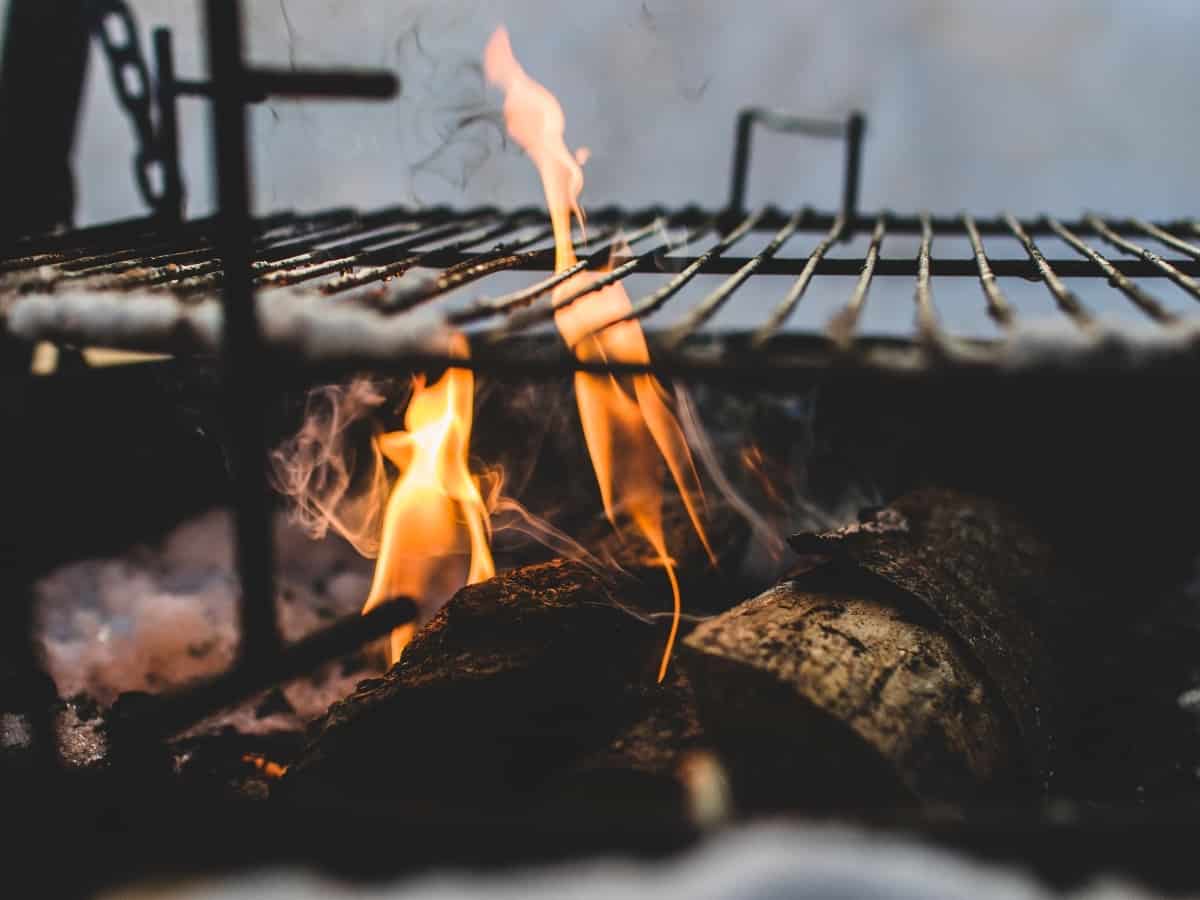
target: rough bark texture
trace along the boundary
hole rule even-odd
[[[687,686],[678,675],[660,688],[653,679],[666,628],[648,626],[616,605],[635,601],[612,582],[577,564],[558,561],[518,569],[465,589],[417,636],[384,678],[363,682],[352,696],[334,706],[314,730],[309,743],[274,795],[297,802],[329,805],[384,803],[406,813],[444,817],[489,815],[549,803],[547,793],[570,793],[584,779],[587,803],[613,802],[609,794],[635,797],[663,788],[662,804],[679,807],[678,787],[664,782],[680,749],[695,740],[697,729]],[[635,810],[625,802],[621,815]]]
[[[883,582],[826,573],[778,586],[694,630],[684,643],[683,660],[697,691],[703,723],[731,771],[738,803],[751,808],[879,808],[920,802],[931,808],[966,809],[1005,785],[1014,761],[1008,719],[970,660],[927,612]]]
[[[1056,570],[1049,546],[1020,518],[1000,503],[947,490],[923,490],[906,495],[858,524],[830,533],[797,535],[790,540],[797,552],[814,554],[873,573],[924,603],[974,655],[1011,713],[1035,771],[1045,777],[1052,748],[1053,677],[1044,638],[1053,609],[1066,605],[1070,590]]]

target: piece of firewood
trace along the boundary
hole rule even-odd
[[[807,557],[795,578],[696,628],[684,642],[680,657],[697,691],[702,723],[732,770],[739,802],[751,808],[874,807],[910,803],[963,812],[979,805],[1008,806],[1033,800],[1046,775],[1051,744],[1049,653],[1042,636],[1058,590],[1064,590],[1048,546],[1001,504],[947,491],[931,490],[913,493],[837,532],[793,537],[792,545]]]
[[[462,590],[412,641],[397,664],[384,677],[363,682],[354,694],[335,705],[313,730],[306,748],[272,794],[289,802],[327,806],[382,804],[407,815],[448,819],[510,816],[521,809],[564,807],[547,794],[574,792],[583,773],[591,783],[628,783],[634,796],[649,783],[663,785],[679,752],[695,742],[697,729],[687,686],[676,677],[659,687],[654,679],[667,623],[643,621],[621,607],[638,600],[628,580],[618,581],[575,563],[560,561],[521,567]],[[667,783],[659,798],[668,805],[674,789]],[[591,802],[607,792],[586,789]]]
[[[999,695],[1015,723],[1032,770],[1045,780],[1051,767],[1056,681],[1048,639],[1054,620],[1077,601],[1074,586],[1064,574],[1050,545],[1029,523],[1001,502],[948,490],[928,489],[909,493],[846,528],[827,533],[794,535],[789,541],[796,551],[872,574],[892,584],[927,607],[968,650]]]
[[[994,693],[987,689],[972,662],[926,611],[880,582],[874,585],[832,574],[779,585],[695,629],[681,647],[681,661],[696,689],[702,724],[731,773],[737,805],[744,810],[892,808],[920,803],[930,807],[963,809],[999,793],[1014,759],[1012,729]]]

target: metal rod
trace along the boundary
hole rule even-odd
[[[175,92],[176,80],[171,30],[165,28],[158,28],[153,31],[153,43],[155,58],[155,87],[158,116],[156,135],[159,162],[162,167],[164,182],[160,212],[167,221],[178,222],[183,220],[184,191],[179,157],[177,100]]]
[[[161,698],[159,703],[146,710],[146,720],[137,722],[138,726],[153,735],[166,736],[176,733],[242,701],[267,688],[298,678],[326,663],[357,650],[370,641],[383,637],[396,628],[414,621],[417,613],[417,606],[409,598],[397,598],[377,606],[365,614],[346,618],[282,649],[279,653],[263,658],[255,657],[251,663],[234,667],[220,675]]]
[[[478,233],[468,235],[443,246],[405,254],[397,258],[383,259],[378,262],[358,263],[354,271],[344,273],[321,287],[326,293],[335,293],[400,275],[419,264],[432,268],[440,268],[438,256],[445,257],[511,233],[523,226],[519,216],[507,216]],[[545,238],[549,231],[547,226],[524,242],[514,242],[514,246],[525,246]],[[385,252],[379,251],[378,256],[383,257]]]
[[[1022,244],[1045,284],[1061,310],[1074,322],[1082,328],[1090,328],[1093,324],[1093,318],[1076,295],[1065,286],[1032,239],[1019,222],[1010,215],[1006,215],[1005,220],[1011,232]]]
[[[629,312],[602,324],[590,331],[588,335],[594,335],[621,322],[644,318],[659,309],[712,260],[717,258],[752,229],[763,212],[760,211],[750,215],[661,287],[633,304]]]
[[[934,309],[930,281],[931,269],[930,260],[933,235],[928,213],[922,213],[923,229],[918,255],[918,270],[914,297],[916,306],[916,321],[918,336],[928,342],[937,343],[940,339],[936,313]]]
[[[1200,259],[1200,246],[1187,242],[1156,225],[1139,218],[1133,218],[1129,220],[1135,227],[1166,245],[1195,259]]]
[[[843,351],[848,350],[853,342],[857,323],[866,299],[879,257],[880,249],[885,236],[887,223],[886,216],[881,215],[875,223],[867,253],[862,265],[858,280],[850,298],[845,307],[831,318],[827,326],[827,333],[831,340]]]
[[[1159,301],[1145,292],[1135,283],[1116,269],[1109,260],[1088,245],[1070,230],[1051,217],[1049,221],[1051,227],[1060,238],[1078,252],[1092,260],[1113,285],[1130,299],[1136,306],[1153,319],[1161,323],[1169,323],[1177,321],[1178,317],[1166,311]]]
[[[855,148],[847,152],[846,182],[843,189],[843,201],[850,200],[852,208],[855,204],[860,153],[857,143],[861,141],[865,121],[860,113],[852,113],[846,123],[827,120],[817,120],[758,107],[750,107],[739,111],[735,131],[735,142],[728,211],[745,214],[745,198],[753,127],[757,122],[774,131],[802,134],[824,138],[846,138]]]
[[[599,250],[587,259],[531,287],[497,299],[488,305],[491,310],[512,314],[509,320],[488,333],[487,339],[494,342],[522,330],[553,319],[557,312],[587,296],[625,278],[646,261],[655,261],[660,253],[669,252],[673,245],[665,238],[656,247],[639,257],[635,256],[563,296],[554,298],[550,305],[524,309],[532,299],[530,293],[536,291],[536,296],[541,296],[584,268],[594,269],[610,264],[615,245]],[[661,230],[657,223],[652,223],[626,237],[624,242],[630,246]],[[706,235],[712,225],[705,225],[686,234],[684,242],[692,242]]]
[[[231,433],[235,505],[236,557],[241,591],[239,604],[241,632],[237,666],[260,665],[278,654],[282,643],[275,612],[273,549],[270,523],[263,414],[266,401],[264,370],[267,366],[251,282],[252,231],[246,113],[243,98],[245,72],[242,53],[242,29],[240,3],[233,0],[205,0],[208,61],[213,87],[213,129],[219,209],[215,246],[223,265],[222,301],[224,316],[222,349],[223,385]]]
[[[1109,244],[1123,251],[1137,256],[1169,278],[1194,298],[1200,300],[1200,282],[1181,271],[1180,267],[1169,263],[1153,252],[1121,236],[1095,215],[1088,215],[1085,220]]]
[[[711,318],[732,294],[738,288],[767,260],[773,257],[788,239],[795,233],[797,225],[803,213],[799,210],[776,234],[768,245],[695,306],[679,325],[667,332],[663,339],[665,345],[672,349],[685,340],[699,327]]]
[[[247,71],[246,83],[253,93],[282,98],[299,98],[312,97],[337,98],[390,99],[399,92],[399,80],[393,73],[386,71],[336,70],[309,70],[298,71],[259,67]]]
[[[842,237],[847,241],[854,237],[854,223],[857,219],[857,213],[861,174],[862,142],[866,125],[865,117],[861,112],[855,111],[849,116],[846,126],[846,157],[843,186],[841,217],[843,221],[850,223],[850,227]]]
[[[986,253],[974,218],[968,214],[963,216],[962,222],[971,244],[977,267],[981,286],[986,300],[988,313],[1002,328],[1011,329],[1015,324],[1015,314],[997,283],[997,279]]]
[[[786,321],[802,298],[814,273],[827,251],[839,238],[845,222],[839,215],[830,229],[810,254],[801,273],[766,322],[754,335],[751,341],[753,347],[760,348],[773,338],[780,328]]]

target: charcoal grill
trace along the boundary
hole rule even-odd
[[[737,119],[729,202],[724,210],[593,208],[579,244],[583,258],[565,273],[535,275],[521,288],[490,291],[491,279],[505,272],[552,273],[554,258],[550,225],[544,211],[391,207],[369,212],[344,209],[250,217],[244,106],[272,94],[387,97],[396,86],[387,73],[251,71],[241,59],[241,25],[235,3],[206,4],[211,85],[176,77],[169,33],[155,32],[156,89],[144,84],[140,103],[159,106],[151,160],[163,166],[166,187],[155,196],[138,168],[153,216],[14,240],[0,259],[0,307],[6,332],[27,347],[37,341],[223,358],[236,455],[239,565],[243,588],[243,665],[219,685],[186,698],[162,720],[176,726],[294,668],[384,631],[412,612],[406,604],[283,657],[269,600],[273,596],[259,412],[281,373],[301,371],[314,381],[365,368],[399,372],[456,365],[491,373],[547,377],[578,369],[633,371],[737,383],[760,379],[784,388],[799,373],[873,371],[895,376],[917,373],[1001,373],[1047,365],[1091,372],[1134,366],[1190,370],[1200,334],[1141,282],[1169,282],[1200,302],[1200,222],[1084,217],[1078,220],[860,212],[858,199],[865,117],[856,113],[843,122],[816,121],[761,109],[746,109]],[[754,127],[846,142],[845,167],[840,210],[744,208]],[[635,274],[656,274],[658,286],[633,298],[631,317],[646,322],[652,363],[584,363],[539,331],[560,308]],[[213,101],[219,214],[183,222],[175,104],[183,95]],[[1042,282],[1074,338],[1048,355],[1012,353],[1024,316],[1004,287],[1015,278]],[[992,341],[954,339],[940,326],[934,287],[948,279],[971,279],[1003,338]],[[863,336],[858,326],[874,279],[887,276],[913,279],[913,331],[891,339]],[[1067,283],[1077,279],[1107,282],[1154,330],[1134,341],[1103,325]],[[788,329],[790,319],[815,281],[832,277],[846,282],[846,300],[822,332]],[[750,281],[769,281],[776,300],[749,330],[706,330],[717,313],[735,308]],[[448,356],[439,338],[449,326],[471,336],[470,359]],[[590,288],[554,298],[555,288],[584,269],[603,273]],[[1074,258],[1047,258],[1038,241],[1051,235],[1074,250]],[[888,256],[886,243],[893,235],[919,239],[915,254]],[[865,251],[850,258],[830,251],[858,236],[869,236]],[[943,238],[970,246],[970,255],[936,255]],[[699,301],[676,300],[693,283],[706,285]],[[1022,248],[1023,258],[994,255],[999,246]]]
[[[730,198],[724,209],[592,208],[575,267],[554,275],[551,225],[542,209],[344,209],[250,217],[244,105],[272,94],[384,96],[395,86],[384,73],[287,73],[249,69],[243,60],[238,3],[208,0],[210,85],[176,78],[168,34],[155,36],[157,85],[151,97],[158,109],[152,156],[166,175],[151,216],[81,229],[25,235],[9,243],[0,257],[0,330],[26,351],[37,341],[221,358],[234,453],[242,639],[239,662],[229,673],[150,709],[139,726],[155,733],[175,731],[240,698],[344,652],[412,618],[413,606],[405,598],[284,649],[275,623],[261,411],[275,389],[296,379],[310,383],[366,369],[399,373],[453,365],[503,376],[557,378],[576,369],[634,372],[736,384],[764,383],[785,390],[810,378],[867,375],[886,379],[982,376],[988,384],[1046,369],[1074,374],[1195,372],[1200,331],[1161,296],[1160,285],[1200,301],[1200,222],[1084,216],[1079,218],[863,213],[857,203],[866,120],[854,113],[844,122],[816,121],[759,109],[744,110],[736,122]],[[838,210],[746,208],[751,139],[755,127],[845,142],[845,173]],[[556,310],[605,285],[638,275],[657,278],[653,290],[631,290],[633,316],[646,324],[652,363],[581,363],[546,329]],[[219,212],[210,218],[183,221],[174,106],[185,95],[213,102]],[[907,334],[884,338],[864,333],[861,322],[876,278],[911,278],[913,327]],[[937,306],[938,287],[952,281],[976,283],[979,303],[999,329],[997,340],[960,339],[943,328]],[[1008,287],[1024,280],[1044,285],[1067,335],[1047,353],[1024,353],[1026,311]],[[1109,327],[1069,285],[1082,280],[1109,290],[1145,322],[1137,335]],[[790,326],[815,282],[838,278],[846,299],[822,330],[798,330]],[[710,327],[764,281],[773,301],[737,331]],[[555,287],[584,270],[601,273],[590,289],[555,299]],[[470,336],[471,357],[450,356],[441,338],[450,327]],[[14,603],[6,635],[29,633],[29,611]],[[917,239],[914,254],[889,255],[891,238]],[[1075,255],[1047,255],[1040,243],[1052,238]],[[939,255],[939,241],[970,248],[968,253]],[[528,273],[521,287],[502,280],[514,273]],[[34,654],[12,654],[32,672]],[[855,242],[867,244],[861,253],[838,252]]]

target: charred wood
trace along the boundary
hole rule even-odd
[[[630,806],[613,800],[616,795],[639,800],[635,807],[665,816],[679,813],[682,791],[669,774],[680,751],[695,741],[698,733],[686,683],[677,675],[661,688],[653,683],[666,626],[651,627],[620,607],[640,603],[636,586],[562,560],[519,568],[463,590],[413,639],[400,661],[383,678],[366,681],[314,727],[310,743],[282,780],[275,797],[305,806],[384,805],[395,812],[442,821],[534,815],[577,815],[582,803],[590,816],[630,816]]]

